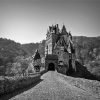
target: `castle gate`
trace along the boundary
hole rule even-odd
[[[55,64],[53,63],[49,63],[48,66],[48,70],[55,70]]]
[[[45,66],[46,70],[56,70],[58,66],[58,57],[56,55],[48,54],[50,55],[46,55],[45,62]]]

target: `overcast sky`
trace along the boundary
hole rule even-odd
[[[76,36],[74,35],[81,36],[79,35],[88,36],[99,36],[100,34],[100,0],[0,0],[0,37],[11,39],[17,42],[23,43],[38,42],[44,39],[47,31],[48,26],[54,24],[58,23],[60,25],[60,29],[62,27],[63,23],[64,23],[67,29],[67,31],[71,31],[72,35]]]

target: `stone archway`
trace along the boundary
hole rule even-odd
[[[49,63],[48,66],[48,70],[55,71],[55,64],[53,63]]]

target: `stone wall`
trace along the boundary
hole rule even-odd
[[[20,77],[22,76],[18,77],[4,77],[6,78],[2,77],[0,79],[0,95],[7,93],[9,93],[15,91],[17,89],[23,88],[30,85],[35,83],[40,80],[40,76],[42,75],[38,74],[36,75],[28,76]],[[44,73],[44,72],[43,71],[43,73]]]

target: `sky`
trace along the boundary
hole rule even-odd
[[[39,42],[46,38],[46,35],[48,27],[53,24],[59,24],[60,30],[63,24],[66,26],[67,31],[71,31],[71,34],[74,36],[87,36],[89,37],[100,36],[100,0],[0,0],[0,37],[5,38],[7,38],[23,44],[24,43],[28,43],[35,42],[33,43]]]

